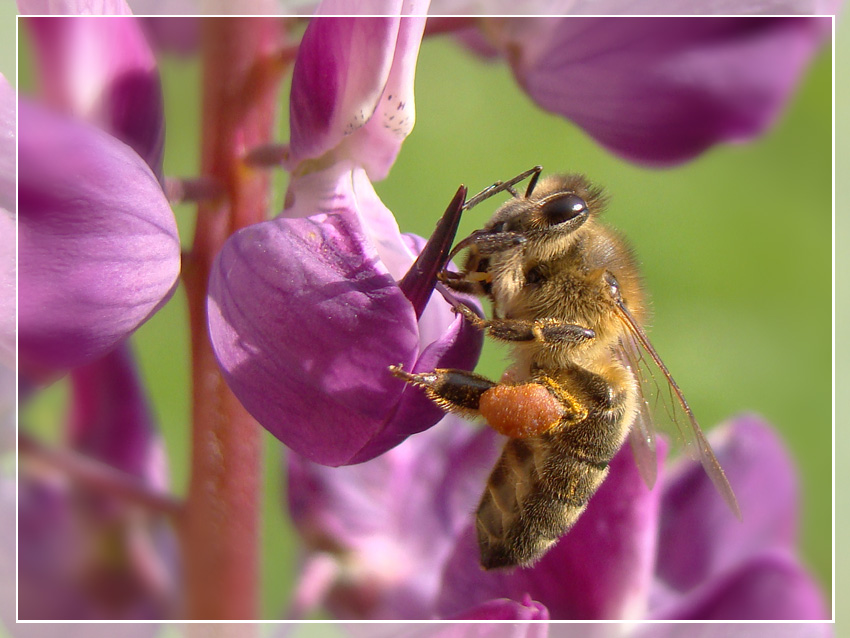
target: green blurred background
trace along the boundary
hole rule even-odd
[[[404,230],[428,236],[460,182],[474,191],[540,163],[546,171],[580,171],[607,188],[612,200],[606,220],[628,237],[641,260],[654,314],[649,335],[683,390],[705,430],[741,412],[757,412],[777,427],[799,465],[801,493],[801,547],[806,560],[830,597],[832,586],[832,244],[831,57],[828,48],[818,57],[775,129],[753,144],[717,148],[685,166],[666,170],[645,169],[618,160],[565,120],[541,111],[519,90],[505,66],[478,61],[443,37],[428,39],[421,48],[416,83],[417,123],[388,178],[376,188]],[[180,293],[133,338],[167,444],[175,492],[182,493],[187,485],[189,442],[188,338],[185,300]],[[270,619],[281,617],[296,577],[298,543],[281,508],[281,444],[266,434],[266,478],[263,550],[263,614]],[[198,172],[200,67],[194,60],[165,57],[162,65],[167,111],[166,174],[190,177]],[[60,383],[22,411],[22,421],[51,437],[65,396]],[[497,378],[505,366],[505,352],[489,343],[478,370]],[[466,215],[460,233],[479,227],[498,203],[489,201]],[[184,245],[191,241],[194,209],[182,206],[176,209]],[[32,86],[26,42],[21,38],[21,89]],[[286,140],[287,99],[281,98],[281,139]],[[280,176],[278,195],[285,185]]]

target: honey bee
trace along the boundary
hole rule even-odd
[[[741,518],[734,493],[682,393],[641,327],[646,315],[643,287],[633,253],[616,233],[598,221],[607,201],[602,191],[579,174],[553,175],[540,180],[541,167],[535,167],[506,182],[498,182],[463,204],[464,211],[499,192],[508,191],[514,197],[499,208],[487,224],[458,243],[446,260],[466,249],[466,261],[460,273],[443,268],[437,279],[453,291],[489,298],[493,307],[488,321],[461,303],[454,309],[490,337],[514,345],[514,361],[498,383],[469,371],[445,369],[413,374],[392,365],[393,374],[423,389],[444,410],[482,416],[493,428],[509,437],[489,479],[477,511],[476,529],[484,569],[527,566],[538,560],[573,526],[608,473],[608,464],[629,436],[643,478],[652,488],[656,470],[652,420],[660,414],[648,404],[651,398],[677,427],[686,447],[701,463],[734,514]],[[524,196],[512,188],[530,177]]]

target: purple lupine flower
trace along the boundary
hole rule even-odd
[[[247,409],[266,428],[300,455],[330,466],[369,460],[440,420],[442,412],[388,373],[388,366],[399,363],[409,370],[472,366],[480,351],[481,335],[452,313],[450,304],[438,295],[429,301],[435,274],[432,270],[404,278],[425,242],[401,234],[391,212],[379,201],[371,182],[386,175],[414,121],[413,73],[425,18],[397,17],[404,3],[388,0],[383,8],[393,18],[313,18],[304,34],[294,68],[291,101],[290,184],[282,216],[244,229],[230,238],[217,259],[210,282],[209,312],[211,340],[229,386]],[[326,1],[320,11],[331,13],[341,7]],[[420,2],[409,7],[412,13],[423,12],[427,5]]]
[[[796,551],[796,479],[791,459],[770,427],[757,418],[744,415],[712,433],[713,447],[737,494],[744,519],[741,523],[732,515],[699,465],[689,459],[678,460],[650,493],[642,484],[627,448],[612,461],[612,472],[574,528],[534,567],[507,572],[478,572],[472,529],[460,539],[446,571],[439,606],[440,614],[448,615],[495,597],[518,599],[527,595],[545,606],[553,619],[633,619],[720,620],[825,619],[827,614],[819,587],[800,563]]]
[[[180,601],[177,595],[176,541],[161,515],[91,487],[69,482],[64,474],[27,456],[22,464],[19,488],[19,614],[22,619],[149,619],[171,617]],[[128,346],[121,345],[93,364],[76,368],[70,373],[71,393],[69,448],[102,462],[157,490],[165,489],[167,481],[162,438],[156,433]]]
[[[495,619],[520,617],[513,605],[535,610],[536,618],[585,620],[650,618],[686,620],[826,618],[821,590],[798,560],[796,550],[796,485],[791,460],[771,428],[755,417],[744,416],[712,433],[713,446],[737,493],[745,519],[742,524],[730,512],[699,465],[690,459],[679,459],[660,475],[654,490],[645,487],[627,446],[612,461],[610,474],[572,530],[532,568],[482,572],[472,519],[487,470],[481,464],[495,461],[494,434],[474,466],[445,473],[445,458],[452,464],[465,447],[433,448],[451,441],[434,438],[429,445],[422,443],[439,428],[412,438],[392,452],[394,459],[379,458],[360,466],[338,469],[295,466],[290,489],[297,497],[291,513],[311,552],[306,564],[331,557],[340,564],[372,566],[372,571],[332,572],[345,586],[334,584],[325,602],[333,613],[351,619],[364,617],[362,606],[340,605],[341,601],[380,600],[382,616],[391,619],[409,611],[379,585],[388,586],[392,571],[369,559],[369,547],[395,545],[412,551],[440,547],[433,569],[441,571],[438,596],[419,598],[419,618]],[[451,539],[434,537],[440,528],[423,520],[442,516],[427,499],[395,500],[380,491],[387,486],[402,486],[413,473],[419,477],[418,494],[437,494],[465,514],[465,528]],[[445,554],[445,542],[455,545],[449,556]],[[406,587],[394,580],[393,587],[400,591]],[[442,530],[457,529],[457,520]],[[386,522],[404,520],[404,527]],[[302,581],[302,589],[316,584]]]
[[[180,265],[180,249],[174,217],[160,186],[162,151],[162,105],[158,77],[133,17],[99,19],[41,18],[31,20],[42,62],[45,90],[53,109],[22,100],[19,106],[19,290],[20,366],[25,379],[43,382],[66,370],[97,359],[136,329],[167,301],[175,287]],[[87,48],[99,52],[104,39],[113,53],[90,58],[69,52]],[[112,39],[113,30],[123,35],[119,42]],[[79,46],[83,31],[86,36],[85,47]],[[75,81],[83,74],[87,82]]]
[[[26,25],[32,37],[43,101],[61,111],[72,114],[98,126],[135,150],[162,182],[162,166],[164,147],[163,101],[159,75],[154,56],[138,20],[125,16],[73,17],[28,17]]]
[[[606,148],[630,161],[660,166],[686,162],[717,143],[748,141],[768,130],[781,112],[811,59],[832,31],[830,17],[598,18],[572,16],[556,18],[483,18],[481,28],[489,46],[503,52],[519,84],[540,107],[572,120]],[[822,3],[834,13],[838,3]]]
[[[447,416],[442,422],[375,459],[356,465],[334,468],[313,463],[295,454],[288,454],[288,507],[297,529],[307,544],[308,554],[295,597],[295,611],[300,615],[325,602],[335,617],[347,619],[415,619],[433,616],[442,572],[455,539],[467,523],[498,450],[498,435],[488,428],[478,430],[454,416]],[[507,600],[508,608],[530,608]]]

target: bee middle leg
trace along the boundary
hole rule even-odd
[[[595,332],[591,329],[554,319],[525,320],[519,319],[498,319],[484,320],[466,305],[460,304],[452,309],[461,314],[472,324],[481,330],[485,330],[488,335],[498,340],[511,342],[536,341],[551,345],[555,345],[567,343],[581,343],[595,338]]]

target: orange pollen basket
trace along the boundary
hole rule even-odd
[[[497,385],[484,392],[480,399],[479,410],[490,426],[498,432],[513,438],[525,438],[540,435],[558,423],[564,414],[562,405],[544,386],[537,384],[524,384],[513,386]]]

